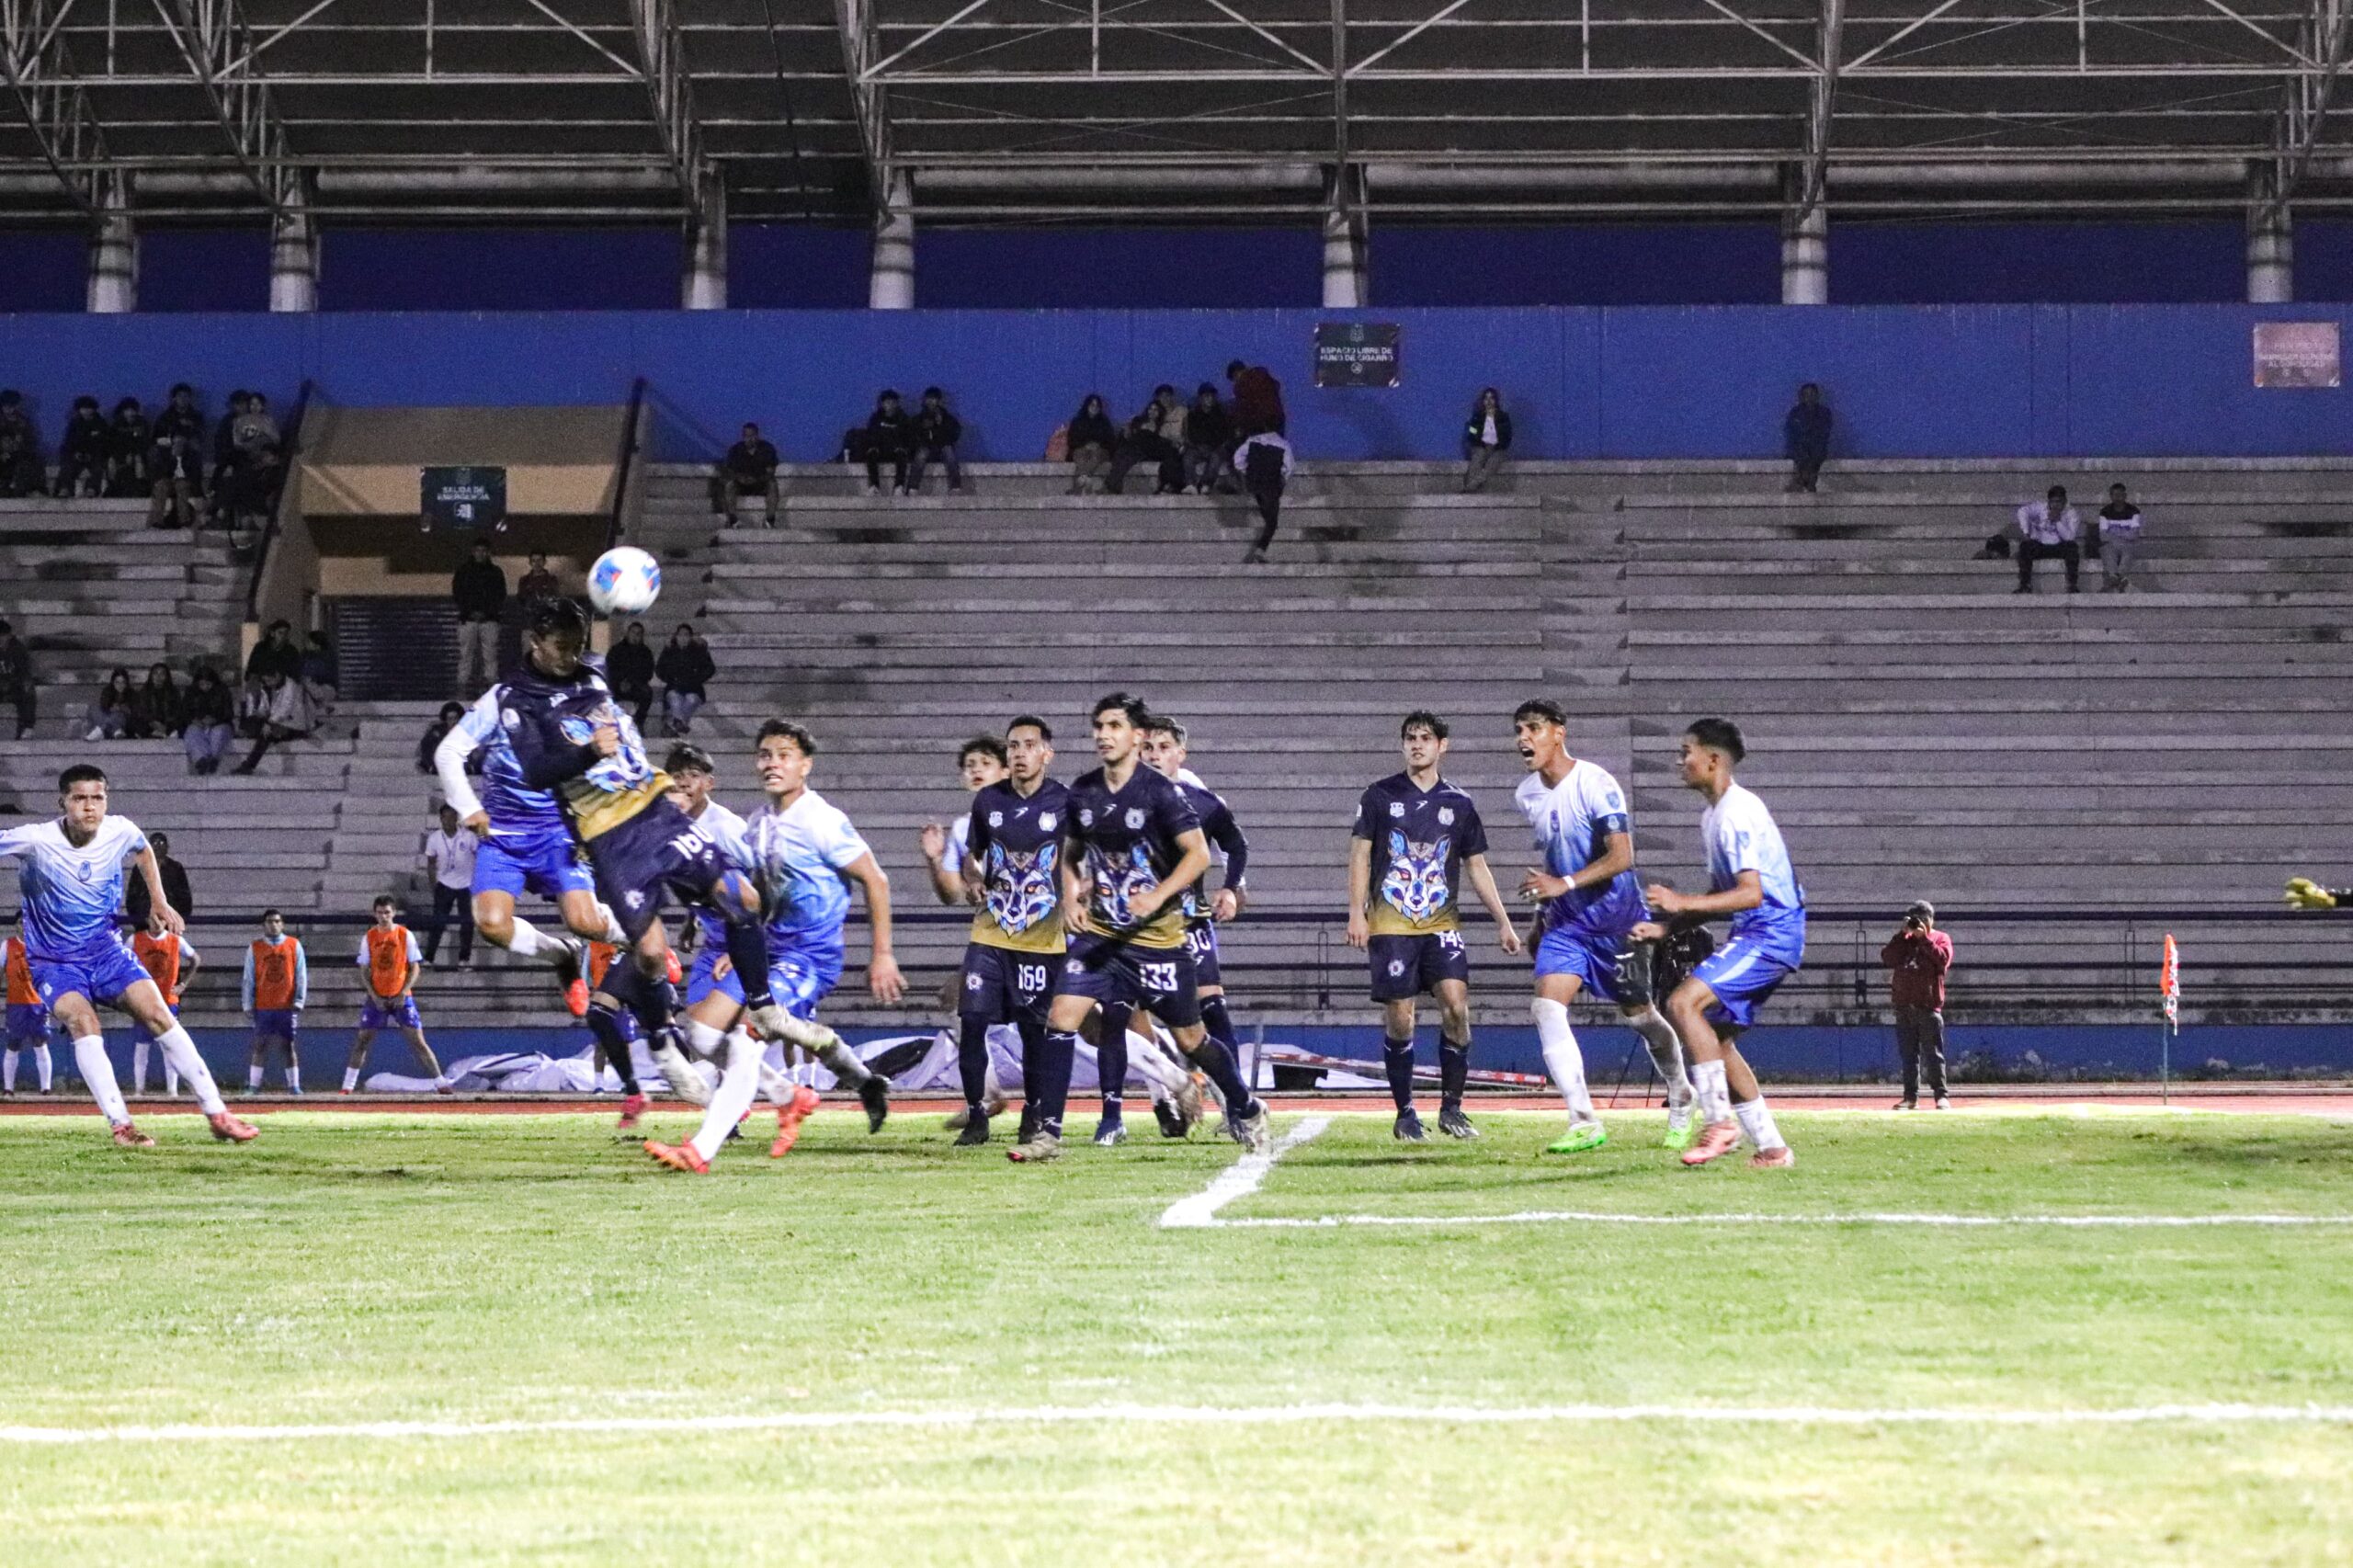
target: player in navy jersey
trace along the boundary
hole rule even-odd
[[[1008,1024],[1021,1036],[1025,1069],[1044,1054],[1048,1006],[1053,976],[1065,958],[1061,873],[1069,818],[1067,789],[1046,775],[1053,760],[1051,727],[1040,717],[1023,714],[1008,723],[1004,746],[1006,776],[978,790],[967,818],[957,873],[963,898],[975,911],[959,979],[959,1072],[966,1104],[958,1146],[978,1146],[989,1142],[988,1029]]]
[[[1238,919],[1245,902],[1249,846],[1228,804],[1188,770],[1189,735],[1184,724],[1157,713],[1146,721],[1145,758],[1148,765],[1176,784],[1199,817],[1205,837],[1222,866],[1221,885],[1213,895],[1198,881],[1183,893],[1187,947],[1195,965],[1196,990],[1205,1030],[1239,1061],[1242,1053],[1224,995],[1217,926]],[[1108,1141],[1099,1128],[1097,1142],[1122,1141],[1114,1086],[1123,1084],[1129,1059],[1127,1016],[1123,1009],[1107,1007],[1097,1052],[1106,1093],[1106,1120],[1114,1133]],[[1155,1088],[1154,1105],[1164,1135],[1182,1138],[1200,1118],[1199,1092],[1188,1074],[1177,1096],[1170,1098]],[[1229,1119],[1230,1132],[1239,1127]]]
[[[1498,927],[1498,944],[1506,955],[1518,955],[1523,944],[1485,860],[1487,842],[1479,811],[1470,796],[1442,778],[1439,768],[1449,748],[1449,726],[1436,713],[1418,710],[1404,716],[1399,733],[1406,769],[1371,784],[1361,796],[1350,835],[1348,943],[1369,955],[1372,1000],[1384,1007],[1384,1067],[1397,1111],[1392,1131],[1398,1141],[1420,1142],[1425,1134],[1412,1098],[1417,996],[1428,993],[1439,1001],[1440,1129],[1457,1139],[1479,1136],[1461,1108],[1472,1043],[1468,992],[1469,961],[1460,924],[1460,879],[1467,870],[1474,893]]]
[[[1233,1052],[1209,1037],[1201,1024],[1189,953],[1185,947],[1181,894],[1209,869],[1211,858],[1196,812],[1176,786],[1141,762],[1144,704],[1124,693],[1099,699],[1091,714],[1099,766],[1071,785],[1062,871],[1063,922],[1071,942],[1053,991],[1047,1037],[1038,1066],[1040,1113],[1034,1137],[1011,1152],[1017,1162],[1048,1161],[1059,1155],[1062,1119],[1081,1028],[1098,1006],[1117,1001],[1146,1008],[1169,1028],[1179,1048],[1207,1073],[1222,1095],[1244,1143],[1255,1153],[1269,1146],[1267,1108],[1245,1085]]]

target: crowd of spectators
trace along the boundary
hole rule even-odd
[[[40,434],[17,390],[0,391],[0,497],[148,499],[151,527],[196,528],[210,521],[230,529],[257,526],[273,507],[285,471],[284,439],[263,393],[240,389],[231,392],[217,426],[207,420],[189,384],[178,383],[152,419],[139,398],[122,397],[108,416],[95,395],[77,395],[59,433],[53,475]]]

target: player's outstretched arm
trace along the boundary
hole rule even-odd
[[[1347,941],[1351,948],[1365,949],[1369,942],[1369,926],[1368,912],[1370,895],[1370,841],[1360,837],[1351,837],[1347,878],[1348,892]]]
[[[489,820],[465,771],[465,764],[482,743],[476,733],[476,714],[471,711],[449,731],[437,747],[433,758],[436,776],[442,788],[444,802],[458,813],[461,824],[479,834],[488,831]]]
[[[949,838],[948,830],[938,823],[926,823],[920,831],[920,844],[936,898],[943,905],[955,905],[966,902],[966,888],[960,870],[951,870],[944,862]]]
[[[1139,923],[1156,915],[1173,895],[1197,883],[1211,866],[1211,857],[1204,833],[1197,826],[1177,835],[1176,841],[1182,854],[1169,874],[1130,903],[1132,915]]]
[[[904,980],[894,957],[891,898],[888,879],[870,851],[847,867],[844,874],[859,884],[864,893],[869,915],[872,944],[869,971],[869,989],[875,999],[887,1005],[898,1003],[904,994]]]
[[[1497,925],[1499,947],[1506,955],[1516,955],[1523,950],[1522,939],[1495,883],[1484,855],[1473,855],[1465,861],[1465,868],[1476,897]]]
[[[1705,894],[1682,894],[1663,884],[1654,884],[1645,892],[1653,909],[1666,916],[1709,918],[1735,914],[1761,906],[1764,902],[1760,878],[1755,869],[1741,870],[1733,886],[1721,892]]]

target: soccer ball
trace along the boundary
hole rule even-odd
[[[588,574],[588,595],[598,611],[608,616],[642,614],[654,604],[661,589],[661,570],[657,562],[646,551],[624,545],[607,551],[595,562]]]

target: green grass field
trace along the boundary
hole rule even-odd
[[[153,1118],[158,1151],[116,1151],[90,1119],[0,1118],[0,1308],[12,1326],[0,1400],[0,1562],[1190,1562],[2305,1563],[2353,1561],[2353,1420],[2165,1415],[2121,1425],[2088,1414],[2177,1405],[2353,1406],[2353,1225],[2124,1227],[1552,1222],[1162,1229],[1159,1217],[1236,1161],[1223,1141],[1073,1150],[1043,1170],[949,1147],[934,1117],[902,1116],[880,1139],[829,1111],[780,1165],[745,1143],[701,1180],[657,1170],[599,1118],[270,1114],[260,1144],[218,1148],[192,1117]],[[1384,1116],[1341,1114],[1217,1216],[1223,1221],[1529,1213],[2353,1216],[2353,1124],[2242,1115],[1786,1116],[1796,1171],[1682,1170],[1656,1147],[1656,1116],[1617,1115],[1608,1149],[1564,1162],[1539,1155],[1555,1118],[1490,1115],[1482,1142],[1394,1146]],[[170,1432],[99,1444],[51,1441],[51,1430],[183,1425],[346,1428],[240,1437]],[[1567,1405],[1607,1407],[1587,1417],[1497,1418]]]

